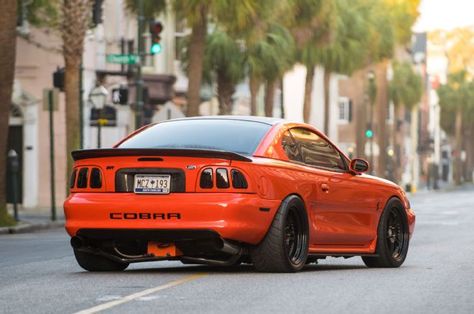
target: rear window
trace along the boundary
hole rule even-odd
[[[266,124],[252,121],[228,120],[201,119],[199,120],[184,120],[164,122],[160,123],[148,128],[120,144],[118,148],[160,148],[193,149],[218,150],[228,151],[246,155],[252,155],[260,142],[271,126]]]

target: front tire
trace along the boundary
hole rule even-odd
[[[393,268],[400,267],[406,258],[409,244],[409,236],[407,219],[404,208],[400,201],[393,197],[387,204],[381,217],[379,223],[377,235],[377,240],[376,257],[362,257],[363,261],[367,267]]]
[[[122,271],[128,267],[129,263],[121,263],[113,261],[102,256],[81,251],[74,249],[74,253],[76,260],[80,266],[84,269],[88,271],[94,272],[107,271]]]
[[[275,216],[271,226],[264,239],[258,246],[251,250],[251,257],[256,270],[262,272],[295,272],[301,270],[304,266],[306,262],[308,254],[308,220],[303,201],[299,197],[292,195],[285,199],[280,206]]]

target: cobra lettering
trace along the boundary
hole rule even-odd
[[[179,213],[145,213],[127,212],[121,213],[123,212],[113,212],[109,213],[109,219],[120,220],[136,220],[140,219],[145,220],[162,220],[181,219],[181,214]]]

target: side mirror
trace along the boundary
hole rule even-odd
[[[361,173],[366,172],[369,168],[369,163],[365,160],[357,158],[353,159],[352,159],[350,163],[350,170],[356,173]]]

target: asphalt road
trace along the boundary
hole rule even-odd
[[[263,312],[282,313],[304,312],[345,313],[474,313],[474,188],[469,188],[452,192],[420,193],[410,198],[417,215],[417,225],[406,262],[400,269],[367,269],[359,258],[343,259],[331,258],[305,268],[302,272],[294,274],[262,274],[254,272],[251,266],[224,268],[182,265],[178,262],[144,263],[131,265],[124,273],[87,273],[77,266],[68,243],[68,237],[62,229],[36,233],[0,236],[0,313],[72,313],[80,311],[91,313],[98,311],[114,313],[172,313],[177,312],[214,313],[259,313]]]

